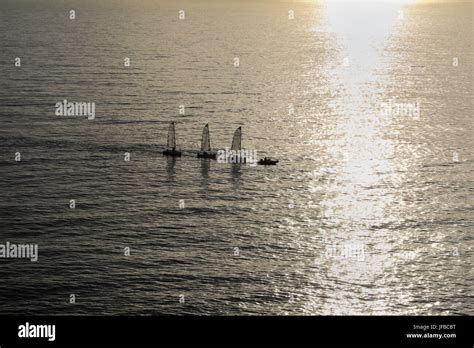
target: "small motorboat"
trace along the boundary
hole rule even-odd
[[[177,150],[176,147],[176,137],[175,126],[175,122],[171,122],[171,123],[168,130],[167,149],[163,151],[163,155],[177,157],[181,157],[181,151]]]
[[[201,145],[201,149],[202,150],[197,153],[197,157],[200,158],[216,159],[217,157],[217,153],[211,151],[210,136],[208,123],[203,128]]]
[[[278,160],[274,160],[270,158],[264,157],[264,158],[259,160],[257,163],[259,165],[275,165],[279,162]]]

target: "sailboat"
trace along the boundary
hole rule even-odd
[[[213,152],[211,152],[210,137],[209,128],[208,124],[206,124],[203,129],[202,135],[201,146],[201,151],[198,152],[197,157],[200,158],[205,158],[216,159],[217,157],[217,153]]]
[[[177,150],[176,147],[176,137],[175,126],[175,122],[171,122],[171,123],[168,129],[167,149],[163,151],[163,155],[176,157],[180,157],[181,155],[181,151]]]

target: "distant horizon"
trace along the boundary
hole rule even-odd
[[[302,3],[313,3],[335,2],[348,3],[346,2],[355,3],[372,3],[376,4],[387,3],[391,3],[403,5],[411,5],[433,3],[469,3],[473,4],[473,2],[468,0],[259,0],[262,1],[270,1]]]

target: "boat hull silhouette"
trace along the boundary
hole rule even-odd
[[[175,149],[167,149],[162,152],[162,154],[166,156],[181,157],[182,154],[181,151],[179,151]]]
[[[256,163],[259,165],[275,165],[279,162],[278,160],[274,160],[265,158],[266,159],[261,159]]]
[[[214,153],[205,151],[201,151],[197,153],[197,158],[201,158],[216,159],[217,157],[217,153]]]

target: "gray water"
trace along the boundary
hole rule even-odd
[[[342,314],[474,314],[473,285],[474,176],[473,97],[473,3],[414,4],[347,4],[271,1],[52,1],[0,1],[0,243],[38,243],[39,260],[0,259],[0,314],[294,314],[315,315]],[[281,160],[277,166],[266,167],[220,163],[194,158],[204,124],[209,123],[214,148],[229,147],[234,129],[242,125],[244,147]],[[96,103],[96,118],[55,116],[55,104],[64,100]],[[169,121],[176,121],[177,140],[185,154],[175,160],[162,156]],[[382,114],[381,107],[388,102],[419,106],[420,115]],[[76,20],[69,19],[69,10],[76,10]],[[15,57],[21,57],[21,67],[15,67]],[[130,58],[131,67],[124,67],[124,58]],[[77,201],[75,209],[69,208],[71,198]],[[179,105],[185,105],[185,115],[179,114]],[[76,304],[70,304],[70,294],[76,295]],[[178,19],[180,9],[185,11],[185,19]],[[15,161],[15,152],[20,152],[22,161]],[[130,152],[130,161],[124,161],[124,152]]]

